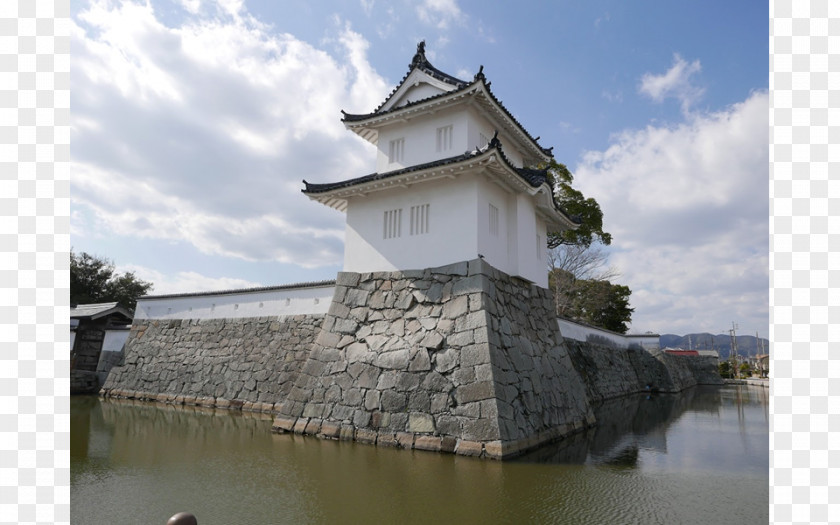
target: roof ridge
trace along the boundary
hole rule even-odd
[[[448,74],[434,67],[425,55],[425,40],[421,40],[417,45],[417,50],[410,63],[408,71],[397,84],[385,99],[372,113],[378,113],[381,108],[385,106],[402,86],[415,69],[419,69],[425,72],[431,76],[446,83],[453,85],[458,89],[468,86],[470,83]],[[342,113],[346,114],[343,110]]]
[[[539,144],[539,136],[535,137],[517,120],[490,88],[492,82],[487,80],[483,70],[484,66],[480,65],[479,71],[475,74],[472,82],[461,80],[434,67],[425,56],[425,41],[421,41],[417,47],[417,51],[411,61],[408,72],[380,105],[370,113],[351,113],[341,110],[342,116],[342,122],[356,122],[410,108],[439,98],[443,98],[469,89],[481,83],[492,101],[500,108],[506,117],[518,127],[533,144],[545,155],[553,158],[553,147],[545,148]],[[409,102],[403,105],[380,111],[393,97],[405,82],[414,69],[419,69],[437,79],[453,85],[456,89]]]

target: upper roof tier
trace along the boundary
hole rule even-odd
[[[304,181],[305,187],[302,192],[312,199],[340,211],[346,211],[348,199],[354,196],[363,196],[373,192],[409,186],[426,181],[456,177],[475,168],[481,167],[493,178],[502,185],[534,196],[537,210],[547,223],[561,230],[577,228],[581,220],[577,217],[570,217],[555,200],[545,170],[515,167],[505,155],[498,137],[494,136],[488,144],[481,148],[452,157],[412,166],[385,173],[375,173],[356,178],[338,182],[317,184]]]
[[[409,71],[381,104],[370,114],[352,114],[342,111],[345,127],[372,143],[378,143],[379,128],[397,121],[436,112],[448,107],[473,102],[492,123],[494,127],[515,142],[517,148],[522,152],[526,165],[533,165],[553,159],[552,148],[541,147],[538,142],[539,137],[534,138],[505,107],[490,89],[491,82],[487,81],[481,66],[471,82],[462,80],[439,70],[432,65],[425,56],[425,43],[421,41],[409,66]]]

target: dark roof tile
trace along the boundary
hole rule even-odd
[[[373,181],[384,180],[408,173],[453,164],[482,155],[491,149],[496,151],[507,165],[532,187],[536,188],[548,182],[547,170],[543,169],[521,168],[515,167],[506,156],[496,133],[485,147],[466,152],[460,155],[437,160],[383,173],[375,173],[352,179],[330,183],[313,184],[303,180],[305,188],[300,191],[305,194],[318,194],[340,189],[347,188]],[[561,208],[552,194],[552,199],[555,209],[574,222],[580,223],[580,220],[570,216]]]
[[[421,104],[466,90],[474,86],[479,82],[483,84],[489,96],[502,110],[509,119],[524,132],[527,137],[547,156],[553,157],[553,147],[545,148],[539,145],[538,141],[539,137],[534,138],[493,93],[490,89],[490,82],[486,80],[482,65],[472,82],[467,82],[445,73],[434,67],[425,57],[425,42],[421,41],[418,45],[417,52],[409,66],[409,70],[380,106],[370,113],[366,114],[352,114],[341,110],[343,117],[341,122],[358,122]],[[415,68],[420,69],[435,78],[455,86],[455,90],[413,101],[401,106],[382,111],[381,109],[394,95],[400,88]]]

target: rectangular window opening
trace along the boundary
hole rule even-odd
[[[448,151],[452,149],[452,136],[453,126],[449,125],[437,129],[436,134],[436,151],[439,152]]]
[[[412,206],[410,210],[410,235],[419,235],[429,233],[429,212],[430,204],[423,204],[421,205]]]
[[[383,227],[383,239],[387,239],[399,237],[401,236],[401,219],[402,209],[398,209],[394,210],[388,210],[384,212]]]
[[[489,203],[489,230],[491,235],[495,236],[499,236],[499,210],[493,205]]]
[[[389,163],[399,163],[403,162],[404,154],[404,138],[398,138],[400,139],[391,140],[389,143]]]

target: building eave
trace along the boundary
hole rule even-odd
[[[346,211],[348,200],[354,197],[364,197],[371,193],[446,178],[455,178],[468,171],[482,170],[502,186],[508,187],[511,191],[525,193],[535,197],[538,211],[545,221],[562,229],[575,229],[578,225],[561,209],[554,199],[552,189],[548,183],[544,170],[538,170],[515,167],[505,155],[499,137],[495,136],[486,146],[457,156],[408,167],[384,173],[374,173],[361,177],[333,183],[313,184],[304,180],[305,188],[301,191],[311,199],[342,212]]]
[[[403,89],[408,80],[415,71],[419,71],[427,75],[437,81],[457,89],[467,86],[469,82],[459,79],[436,68],[429,62],[425,55],[425,40],[418,43],[416,52],[408,66],[408,71],[397,85],[389,94],[383,102],[375,109],[373,113],[377,113],[384,109]]]
[[[70,308],[70,319],[85,319],[94,320],[116,314],[122,316],[131,322],[132,316],[130,312],[116,302],[110,303],[101,303],[78,305]]]
[[[347,129],[356,133],[367,141],[376,144],[378,140],[378,128],[396,121],[407,120],[421,115],[433,113],[459,103],[474,99],[498,126],[528,150],[526,156],[531,158],[533,164],[550,161],[553,157],[552,148],[544,148],[538,144],[539,137],[534,138],[493,93],[481,67],[472,82],[463,81],[436,69],[426,60],[420,45],[408,72],[398,85],[378,108],[371,113],[365,114],[353,114],[342,111],[342,121]],[[419,70],[451,86],[451,90],[397,107],[388,106],[391,100],[404,89],[407,81],[415,70]],[[423,59],[417,59],[421,54]]]

